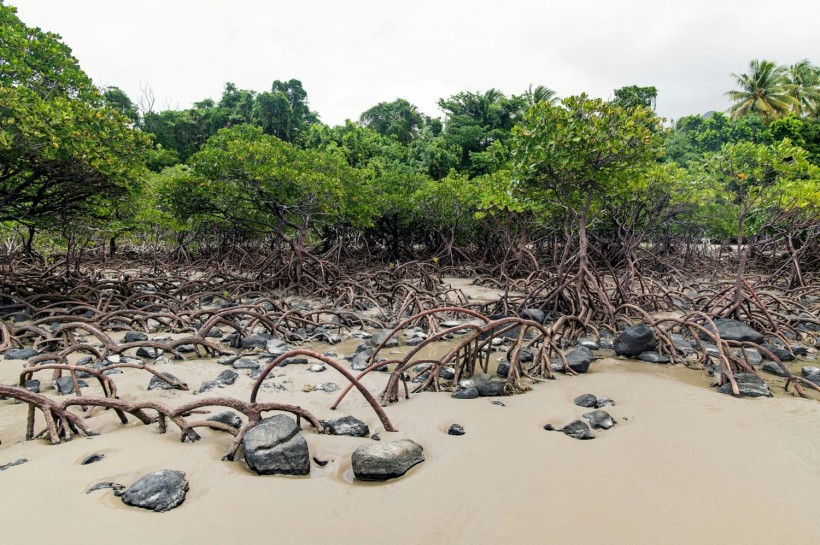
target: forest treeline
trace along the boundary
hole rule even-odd
[[[307,91],[297,79],[274,81],[269,90],[258,92],[227,83],[219,100],[204,99],[188,109],[157,111],[149,90],[135,100],[116,87],[97,88],[57,35],[24,25],[13,8],[0,3],[0,218],[5,254],[33,255],[98,253],[112,255],[125,245],[151,252],[166,252],[183,263],[199,256],[238,256],[250,250],[289,254],[297,275],[312,260],[371,259],[389,263],[423,257],[446,263],[484,262],[500,265],[508,275],[525,274],[547,259],[556,268],[572,261],[583,272],[588,260],[619,270],[636,266],[639,251],[651,242],[662,252],[675,252],[681,241],[779,241],[779,249],[798,256],[803,268],[817,266],[816,238],[820,192],[820,70],[807,59],[785,67],[765,60],[753,60],[745,73],[733,74],[735,88],[727,92],[730,109],[684,117],[666,125],[655,113],[656,88],[633,86],[615,89],[611,101],[581,95],[559,99],[548,87],[538,85],[509,96],[498,90],[463,92],[438,100],[443,118],[428,117],[405,99],[381,102],[341,126],[327,126],[310,107]]]

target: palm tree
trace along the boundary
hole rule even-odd
[[[767,60],[751,60],[749,67],[751,71],[747,74],[731,74],[735,79],[740,90],[729,91],[725,94],[731,98],[734,103],[729,110],[732,118],[736,119],[751,113],[758,113],[768,122],[780,118],[790,112],[795,100],[788,92],[788,84],[787,69]]]
[[[531,84],[525,94],[528,104],[531,106],[540,102],[546,101],[552,104],[557,98],[555,92],[551,89],[542,85],[537,85],[534,89]]]
[[[803,59],[789,68],[788,77],[789,81],[788,86],[788,93],[794,99],[793,112],[798,115],[809,114],[817,110],[820,100],[820,68],[811,64],[808,59]]]

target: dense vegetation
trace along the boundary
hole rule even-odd
[[[480,264],[499,275],[519,277],[547,267],[560,279],[550,301],[586,310],[597,300],[596,313],[608,313],[601,271],[613,271],[621,299],[629,301],[642,271],[663,270],[662,258],[692,253],[705,237],[717,243],[747,243],[737,249],[741,270],[749,257],[767,257],[787,263],[788,284],[801,285],[805,270],[816,271],[819,253],[816,237],[820,191],[820,71],[807,59],[786,67],[764,60],[751,62],[748,73],[737,74],[728,115],[718,112],[687,116],[667,126],[654,114],[655,87],[616,88],[611,102],[580,95],[559,100],[549,88],[540,85],[509,96],[497,90],[462,92],[439,101],[443,119],[427,117],[404,99],[379,103],[341,126],[326,126],[309,106],[308,95],[299,80],[274,81],[269,91],[244,90],[228,82],[219,101],[206,99],[185,110],[155,111],[149,92],[136,104],[117,87],[96,88],[57,35],[25,26],[12,7],[0,4],[0,217],[5,255],[48,262],[58,256],[78,269],[82,255],[115,256],[122,245],[142,254],[164,255],[182,264],[201,258],[220,264],[252,254],[267,256],[265,267],[277,269],[289,285],[332,280],[333,270],[352,258],[388,264],[423,258],[445,265]]]

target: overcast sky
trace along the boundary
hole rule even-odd
[[[820,64],[819,3],[806,0],[618,0],[506,1],[272,0],[6,0],[26,24],[59,33],[97,85],[117,85],[137,102],[142,84],[152,88],[159,107],[186,108],[205,98],[218,99],[226,81],[257,91],[269,90],[272,80],[301,79],[312,107],[330,125],[357,118],[361,112],[380,102],[404,97],[429,115],[441,115],[435,101],[461,91],[483,91],[494,86],[507,94],[520,94],[531,84],[544,84],[563,96],[584,92],[606,98],[623,85],[655,85],[659,92],[657,111],[667,119],[729,107],[723,93],[734,86],[729,73],[746,71],[750,59],[763,58],[789,65],[805,57]]]

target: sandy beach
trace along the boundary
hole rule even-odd
[[[9,401],[0,402],[0,465],[23,457],[29,462],[0,472],[0,519],[7,544],[71,543],[100,544],[230,543],[269,540],[297,543],[474,543],[723,544],[817,544],[820,530],[820,404],[782,394],[772,399],[737,399],[714,392],[701,372],[611,358],[595,362],[588,374],[541,383],[525,394],[501,398],[505,406],[493,405],[488,398],[457,400],[444,393],[421,393],[385,408],[400,432],[387,434],[361,396],[351,392],[336,412],[328,409],[337,394],[302,391],[305,384],[345,380],[332,370],[310,374],[299,364],[275,372],[287,391],[264,390],[263,398],[297,403],[326,419],[350,414],[366,422],[384,441],[407,437],[423,445],[426,460],[402,478],[376,485],[353,480],[350,457],[353,449],[371,439],[320,435],[304,423],[302,431],[313,457],[328,462],[324,468],[312,463],[310,477],[255,476],[242,461],[220,462],[232,439],[227,434],[204,429],[199,443],[181,443],[174,427],[164,434],[136,422],[122,426],[112,413],[98,412],[87,422],[102,435],[50,447],[43,441],[23,441],[26,407]],[[128,485],[148,472],[160,469],[183,470],[190,483],[190,492],[180,508],[159,514],[126,506],[108,490],[85,493],[95,482],[112,481]],[[573,405],[573,399],[584,392],[614,399],[618,404],[606,408],[619,422],[613,429],[595,432],[596,440],[582,441],[542,429],[545,423],[560,427],[590,410]],[[145,390],[148,373],[130,370],[115,377],[123,396],[151,396],[173,406],[191,399],[192,392]],[[211,359],[159,365],[196,388],[225,368]],[[235,384],[210,394],[247,398],[252,380],[241,373]],[[2,361],[0,379],[5,384],[15,381],[21,362]],[[372,373],[366,383],[375,393],[386,380],[386,374]],[[79,462],[92,452],[105,454],[103,461],[84,466]],[[450,436],[445,432],[452,422],[465,426],[465,436]]]

